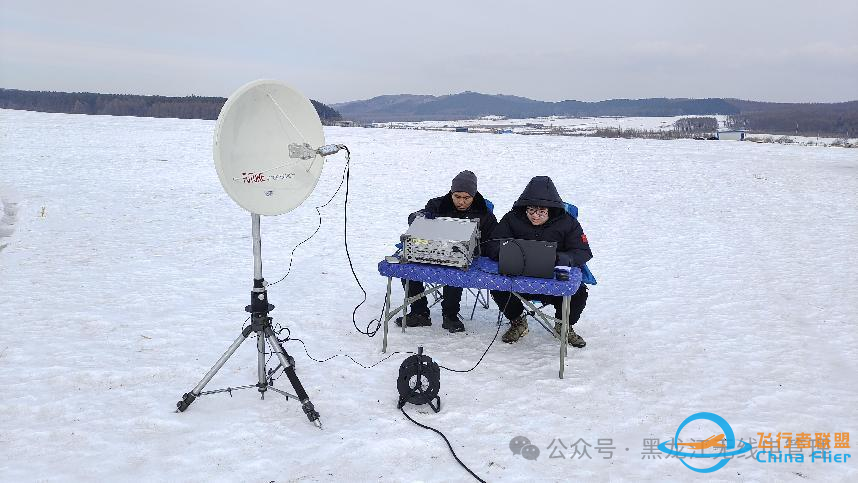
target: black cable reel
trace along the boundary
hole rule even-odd
[[[400,367],[397,382],[397,386],[399,394],[398,408],[402,409],[406,403],[418,405],[428,404],[436,413],[440,411],[441,402],[438,395],[440,388],[440,366],[429,357],[423,354],[423,347],[418,347],[418,353],[405,359]]]

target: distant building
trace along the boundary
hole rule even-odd
[[[743,129],[738,129],[736,130],[721,130],[717,131],[716,135],[718,140],[736,140],[741,141],[745,140],[745,135],[747,131]]]

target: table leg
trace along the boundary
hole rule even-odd
[[[391,291],[392,277],[388,277],[386,295],[384,307],[383,347],[382,352],[386,353],[388,342],[388,325],[390,317],[391,298]]]
[[[409,288],[410,282],[407,278],[405,281],[404,290],[405,294],[404,295],[404,300],[402,322],[402,332],[404,333],[406,329],[406,325],[407,320],[406,319],[408,310],[409,296]]]
[[[559,379],[563,379],[565,366],[565,359],[567,351],[567,341],[569,326],[569,312],[571,301],[571,296],[563,296],[562,311],[561,340]]]

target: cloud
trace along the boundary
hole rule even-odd
[[[228,72],[262,72],[273,69],[269,65],[257,62],[211,55],[196,55],[190,56],[175,52],[145,48],[134,48],[115,46],[110,44],[85,41],[62,41],[21,33],[3,32],[0,41],[5,46],[2,51],[3,64],[15,66],[15,70],[4,68],[0,78],[5,86],[27,88],[49,88],[45,86],[30,87],[26,76],[37,76],[47,85],[59,72],[72,84],[79,86],[79,90],[89,90],[86,85],[98,85],[102,91],[125,93],[183,95],[203,93],[193,88],[194,80],[209,83],[208,79],[222,77]],[[109,85],[118,86],[110,90]]]
[[[780,2],[724,0],[714,5],[667,0],[649,4],[609,1],[597,3],[537,2],[524,8],[519,2],[497,0],[492,2],[439,0],[429,5],[409,2],[273,1],[236,5],[150,0],[145,8],[103,0],[74,2],[15,2],[4,1],[0,23],[0,82],[7,87],[140,93],[226,95],[245,82],[262,77],[281,78],[303,89],[308,96],[333,103],[391,93],[446,94],[467,90],[518,95],[545,100],[577,99],[590,100],[623,97],[696,97],[729,96],[790,101],[858,99],[858,29],[854,28],[858,2],[833,1],[810,12],[804,3],[788,0]]]

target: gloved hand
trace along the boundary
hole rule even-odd
[[[435,217],[433,213],[421,210],[416,212],[409,215],[408,224],[412,224],[415,219],[419,217],[429,219],[434,219]]]

